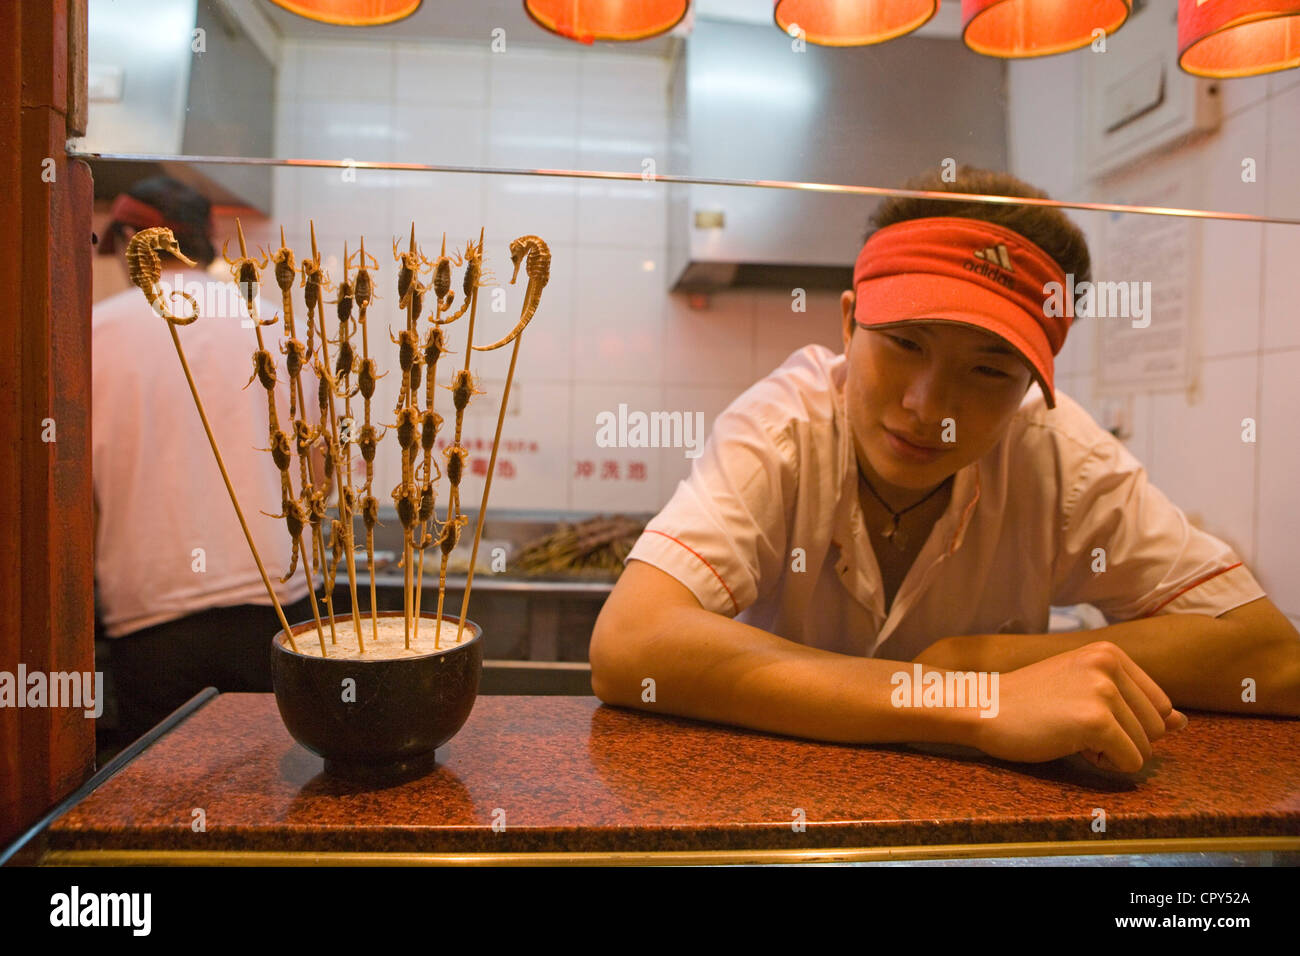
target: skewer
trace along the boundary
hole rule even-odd
[[[315,333],[312,299],[315,299],[315,313],[320,314],[322,337],[325,331],[323,291],[327,283],[323,271],[314,228],[314,220],[309,220],[313,272],[304,264],[303,279],[307,300],[308,348],[309,354],[315,353],[311,346]],[[331,644],[337,644],[336,621],[333,606],[333,593],[330,577],[326,571],[327,554],[321,516],[325,511],[325,498],[327,491],[321,491],[319,499],[313,498],[312,524],[313,546],[313,559],[322,569],[325,601],[331,633]],[[329,415],[322,407],[320,428],[323,435]],[[329,476],[322,474],[322,484],[330,480]],[[321,508],[318,512],[315,507],[318,503]]]
[[[143,292],[153,308],[167,323],[172,340],[228,493],[264,584],[291,648],[297,653],[296,642],[255,544],[231,481],[175,328],[177,324],[189,324],[198,319],[198,308],[193,298],[181,293],[193,307],[192,316],[183,319],[171,314],[163,304],[157,285],[161,274],[161,266],[156,249],[167,249],[192,268],[198,264],[183,255],[171,231],[161,226],[136,233],[129,242],[127,256],[131,279]]]
[[[473,381],[469,369],[474,348],[473,341],[479,283],[473,272],[474,266],[472,262],[466,262],[467,293],[470,300],[470,315],[465,352],[465,361],[461,374],[453,379],[454,393],[460,388],[455,383],[460,380],[468,393],[462,406],[458,399],[453,450],[463,465],[465,455],[460,443],[462,435],[463,413],[473,392]],[[459,536],[459,530],[465,519],[460,510],[459,484],[464,475],[454,476],[449,458],[449,478],[457,477],[451,484],[448,509],[448,527],[444,530],[452,536],[450,548],[444,540],[440,567],[438,606],[436,616],[435,649],[440,648],[440,637],[446,585],[446,574],[449,557]],[[485,229],[481,227],[477,250],[469,252],[469,256],[477,256],[481,267]]]
[[[292,649],[297,653],[297,649],[292,632],[256,547],[235,492],[197,389],[189,366],[182,349],[174,324],[169,322],[168,326],[179,357],[215,457],[233,505],[265,586],[270,596],[278,617]]]
[[[415,634],[417,641],[422,602],[422,585],[425,549],[421,546],[419,556],[418,571],[416,576],[414,622]],[[438,297],[435,307],[436,311],[434,323],[435,327],[440,324],[440,320],[444,309],[443,299]],[[439,262],[446,258],[446,237],[444,232],[442,242]],[[420,531],[420,540],[423,545],[425,530],[425,526],[421,522]],[[449,495],[449,519],[453,517],[450,512],[451,501]],[[433,370],[426,370],[426,375],[433,375]],[[434,382],[428,381],[431,393]],[[441,600],[438,607],[441,611]]]
[[[538,236],[530,235],[515,239],[511,244],[511,256],[514,266],[511,284],[516,281],[520,266],[527,260],[528,285],[525,292],[520,320],[510,334],[496,343],[477,348],[484,351],[497,348],[513,339],[514,343],[502,399],[477,522],[456,640],[462,639],[476,561],[507,404],[522,334],[538,308],[542,291],[549,280],[550,255],[548,245]],[[471,329],[473,320],[473,305],[471,311]]]
[[[290,374],[290,417],[294,424],[295,436],[310,436],[310,430],[306,423],[304,395],[301,382],[301,360],[306,347],[297,340],[293,309],[292,288],[296,274],[293,264],[293,253],[286,245],[283,225],[280,228],[280,247],[274,256],[276,281],[281,290],[285,327],[288,343],[280,349],[288,357],[287,368]],[[308,593],[323,657],[327,656],[322,626],[307,552],[299,533],[297,545],[303,564],[303,570],[308,586]],[[306,499],[306,493],[314,484],[310,458],[310,443],[298,443],[302,497],[299,508]]]

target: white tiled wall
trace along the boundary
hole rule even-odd
[[[1300,260],[1300,226],[1207,221],[1187,227],[1199,231],[1201,250],[1194,262],[1193,322],[1202,342],[1194,366],[1196,387],[1187,391],[1135,391],[1130,397],[1135,431],[1128,446],[1147,467],[1153,482],[1205,529],[1229,542],[1241,555],[1272,599],[1300,627],[1300,424],[1300,308],[1297,304],[1295,269]],[[1113,202],[1117,194],[1150,195],[1171,182],[1185,183],[1191,203],[1206,209],[1300,218],[1300,70],[1220,83],[1224,118],[1220,129],[1206,138],[1134,164],[1132,171],[1096,183],[1079,160],[1077,121],[1080,58],[1067,56],[1010,65],[1014,170],[1058,198]],[[1059,385],[1102,420],[1105,413],[1096,393],[1098,374],[1095,319],[1073,331],[1058,361]],[[1070,213],[1088,235],[1095,260],[1108,252],[1121,263],[1125,251],[1101,246],[1098,214]],[[1242,441],[1242,419],[1257,420],[1257,442]],[[1256,159],[1257,182],[1242,182],[1242,160]],[[1044,96],[1044,91],[1074,91],[1060,99]]]
[[[504,438],[537,442],[538,452],[517,458],[515,478],[497,472],[491,497],[494,508],[655,511],[691,466],[681,449],[605,449],[595,446],[595,414],[618,409],[703,411],[708,422],[745,388],[809,341],[840,348],[837,296],[813,294],[806,313],[793,313],[786,293],[747,290],[714,295],[702,311],[664,290],[665,194],[654,184],[476,175],[357,171],[350,183],[336,170],[277,170],[276,211],[296,247],[305,248],[306,218],[315,216],[319,239],[335,258],[364,231],[381,267],[379,316],[393,320],[391,239],[416,221],[427,253],[446,229],[450,249],[485,227],[495,286],[509,280],[508,239],[531,231],[549,240],[554,261],[542,308],[522,344]],[[656,57],[588,52],[496,52],[459,45],[287,43],[279,83],[278,155],[430,163],[640,171],[647,157],[666,171],[667,63]],[[1299,473],[1300,337],[1292,264],[1300,261],[1300,227],[1209,222],[1188,227],[1200,230],[1198,388],[1190,394],[1136,392],[1130,397],[1134,433],[1128,445],[1147,466],[1155,483],[1202,525],[1237,548],[1278,605],[1300,622],[1300,513],[1293,490]],[[1136,163],[1133,171],[1098,184],[1077,161],[1080,59],[1066,56],[1009,65],[1012,171],[1059,197],[1104,200],[1121,191],[1141,195],[1170,180],[1186,181],[1200,207],[1300,217],[1300,75],[1296,72],[1223,83],[1223,129],[1198,143]],[[1059,385],[1098,416],[1095,327],[1080,325],[1057,360]],[[488,393],[470,408],[465,436],[489,443],[509,356],[506,348],[474,359]],[[475,341],[504,334],[518,314],[523,281],[504,286],[506,313],[480,312]],[[1101,213],[1073,213],[1101,259]],[[451,362],[463,357],[465,320],[453,327]],[[1259,420],[1259,442],[1239,441],[1243,417]],[[1241,183],[1242,157],[1257,158],[1259,182]],[[384,406],[391,415],[396,375],[380,383]],[[595,478],[575,477],[580,461],[592,461]],[[481,487],[467,479],[464,500],[477,502]],[[375,486],[390,489],[397,475],[381,472]],[[644,478],[629,478],[636,463],[645,464]],[[619,482],[599,477],[617,467]]]
[[[578,511],[657,511],[691,467],[683,449],[597,448],[595,415],[616,409],[704,412],[706,427],[739,393],[809,341],[840,347],[837,296],[812,294],[805,313],[793,313],[789,295],[742,290],[713,296],[702,310],[665,291],[665,190],[657,184],[463,174],[404,173],[358,170],[346,180],[339,170],[278,170],[276,174],[275,219],[284,222],[291,246],[307,251],[307,217],[315,218],[318,240],[332,257],[331,274],[338,277],[344,240],[352,251],[361,233],[380,265],[378,292],[386,298],[371,309],[372,345],[393,365],[383,326],[395,323],[392,242],[414,219],[426,254],[433,254],[445,228],[449,250],[485,228],[492,285],[481,293],[474,341],[503,336],[518,317],[525,276],[510,287],[509,239],[529,232],[544,236],[552,251],[551,278],[521,347],[502,440],[537,442],[537,453],[500,455],[517,465],[514,478],[497,465],[491,507]],[[278,90],[278,156],[508,167],[583,168],[641,172],[646,158],[667,172],[668,63],[660,58],[579,50],[567,54],[514,49],[502,53],[450,44],[336,44],[286,42]],[[491,443],[510,349],[476,354],[473,366],[486,390],[466,417],[465,438]],[[381,381],[375,404],[375,420],[391,422],[398,374]],[[383,502],[398,478],[381,444],[375,486]],[[439,380],[446,382],[451,362],[463,360],[466,319],[450,327],[454,355],[444,359]],[[462,498],[477,503],[481,483],[466,478]],[[495,286],[505,292],[505,314],[489,311]],[[592,462],[594,478],[577,477],[580,462]],[[450,432],[449,399],[438,403]],[[619,480],[600,477],[616,467]]]

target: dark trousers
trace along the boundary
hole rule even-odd
[[[116,692],[120,733],[130,739],[138,738],[203,688],[213,686],[222,692],[268,692],[272,690],[270,667],[271,640],[282,628],[273,606],[239,605],[213,608],[110,640],[109,666]],[[282,608],[290,626],[312,618],[309,596]]]

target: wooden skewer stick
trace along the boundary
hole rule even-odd
[[[420,548],[420,570],[416,573],[415,596],[415,637],[420,638],[420,606],[424,597],[424,548]],[[435,305],[434,326],[438,326],[438,320],[442,318],[442,298]],[[438,631],[442,632],[442,607],[441,592],[439,592],[438,609]],[[447,233],[442,233],[442,256],[447,256]],[[448,494],[447,509],[447,522],[456,518],[451,512],[450,493]],[[424,544],[424,524],[420,524],[420,544]],[[425,375],[433,375],[433,369],[425,368]],[[433,519],[438,519],[437,509],[434,509]],[[472,327],[468,334],[474,335]],[[438,644],[435,639],[434,644],[436,649]]]
[[[305,577],[309,586],[308,592],[323,657],[327,656],[323,632],[309,560],[300,533],[298,544]],[[291,419],[293,414],[296,396],[297,414],[306,422],[306,408],[300,374],[291,377],[290,387]],[[292,272],[289,285],[283,292],[283,301],[287,334],[292,339],[296,339],[292,298]],[[314,483],[314,478],[309,449],[305,463],[306,481],[309,486]],[[284,228],[281,224],[280,229],[281,250],[286,248]]]
[[[327,554],[323,530],[317,525],[312,533],[319,547],[320,565],[322,569],[323,585],[328,585],[330,578],[326,570]],[[331,633],[331,644],[337,644],[336,619],[334,611],[332,588],[326,586],[324,597],[328,614]],[[326,324],[324,316],[324,291],[323,287],[318,291],[316,313],[320,318],[321,334],[323,338],[326,334]],[[314,229],[314,220],[309,219],[309,226],[313,260],[316,264],[317,269],[321,269],[321,261]],[[314,334],[314,324],[311,310],[309,308],[307,320]],[[326,348],[325,353],[325,365],[328,366],[328,352]],[[328,423],[321,421],[322,429],[326,428]],[[327,476],[322,475],[322,481],[330,480]],[[330,416],[334,412],[331,399]]]
[[[312,611],[320,644],[322,658],[327,657],[326,647],[322,625],[317,604],[315,599],[314,584],[309,568],[309,563],[301,535],[299,539],[300,556],[303,566],[304,575],[309,585],[309,594],[312,598],[311,603]]]
[[[360,653],[365,654],[356,582],[355,551],[355,523],[350,503],[355,501],[352,488],[351,440],[341,447],[343,456],[342,471],[344,482],[340,484],[339,505],[340,516],[344,526],[344,539],[353,623]],[[351,398],[346,395],[351,369],[343,371],[345,415],[354,428],[356,426],[351,417]],[[347,282],[347,248],[345,240],[344,251],[344,282]],[[340,330],[340,339],[348,337],[345,321]],[[364,268],[364,239],[361,243],[362,257],[361,268]],[[343,344],[340,340],[340,350]]]
[[[403,601],[405,646],[409,651],[411,638],[411,615],[413,610],[411,565],[413,558],[413,542],[411,529],[403,527],[403,557],[404,581]],[[404,373],[402,392],[409,408],[414,405],[414,390],[411,386],[410,371]],[[418,328],[418,315],[415,308],[413,294],[407,305],[407,331]],[[414,223],[412,223],[410,242],[410,250],[413,254],[416,250]],[[418,275],[413,275],[412,283],[418,282]],[[404,469],[403,480],[405,484],[406,473]],[[412,453],[412,476],[414,458]],[[403,448],[403,455],[408,453]]]
[[[513,371],[518,350],[518,339],[517,337],[509,368],[486,478],[483,497],[481,502],[467,575],[466,589],[463,595],[461,612],[457,636],[457,643],[461,642],[480,538],[486,512],[487,497],[491,487],[492,471],[495,463]],[[468,371],[473,347],[473,334],[476,314],[478,287],[476,283],[470,306],[470,321],[466,349],[464,370]],[[480,258],[483,254],[484,242],[484,228],[481,227],[478,247]],[[441,592],[440,595],[439,620],[439,635],[441,620]]]
[[[465,352],[465,362],[463,368],[466,378],[466,384],[472,391],[472,381],[468,376],[472,356],[478,292],[478,283],[476,282],[470,294],[470,315]],[[438,605],[436,615],[435,648],[440,648],[440,640],[446,584],[446,574],[450,552],[444,552],[440,565]],[[459,536],[460,520],[464,517],[460,510],[459,481],[449,491],[448,521],[454,523],[450,530],[453,535]],[[457,411],[454,441],[456,447],[460,445],[462,435],[463,409]],[[481,227],[477,254],[481,265],[483,253],[484,227]],[[466,607],[463,601],[462,610]],[[461,480],[465,479],[462,472]]]
[[[462,640],[468,605],[481,535],[484,525],[494,469],[516,361],[523,332],[515,338],[512,351],[489,462],[475,532],[465,591],[463,597],[457,636],[457,644]]]
[[[372,632],[372,640],[378,642],[377,627],[376,590],[374,567],[373,529],[367,524],[366,529],[367,564],[370,588]],[[363,370],[369,358],[368,345],[367,316],[368,305],[361,307],[359,322],[361,327],[363,343]],[[372,466],[367,462],[367,478],[364,490],[367,496],[372,496]],[[365,425],[370,427],[371,399],[363,396],[364,402]],[[365,270],[364,236],[361,240],[361,268]]]
[[[254,542],[225,465],[176,331],[174,323],[168,322],[168,326],[181,364],[229,495],[267,591],[270,597],[291,648],[297,652],[293,634]]]

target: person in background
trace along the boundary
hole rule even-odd
[[[1135,772],[1152,756],[1152,741],[1187,724],[1177,707],[1300,716],[1300,636],[1228,545],[1191,525],[1122,444],[1053,384],[1053,364],[1071,320],[1047,302],[1049,290],[1089,280],[1090,260],[1084,235],[1057,208],[900,197],[881,203],[841,304],[842,355],[815,344],[799,350],[721,413],[693,470],[639,539],[594,628],[590,649],[593,689],[609,703],[828,741],[956,743],[1008,760],[1034,762],[1077,754],[1106,769]],[[952,183],[935,173],[907,184],[911,189],[1046,198],[1044,193],[1007,175],[963,167]],[[1110,626],[1075,633],[1047,633],[1050,607],[1087,603],[1100,608]],[[955,686],[952,671],[984,673],[992,700],[931,699],[920,687]]]
[[[229,498],[165,322],[135,286],[95,304],[92,317],[92,417],[96,606],[111,647],[109,669],[116,694],[121,739],[135,739],[207,685],[225,692],[270,692],[270,640],[281,628]],[[202,267],[193,270],[161,252],[164,285],[189,291],[199,301],[200,320],[177,329],[223,458],[266,569],[290,625],[312,618],[301,562],[289,582],[278,581],[289,569],[290,546],[284,522],[259,513],[280,514],[280,478],[268,452],[267,394],[257,381],[245,389],[256,345],[224,262],[207,272],[215,257],[209,200],[177,180],[161,177],[141,181],[115,200],[99,253],[118,256],[125,271],[125,243],[139,230],[162,225],[172,230],[183,253]],[[263,331],[277,363],[277,403],[281,423],[289,421],[284,359],[276,347],[284,330],[269,326]],[[259,300],[263,319],[281,312],[270,270],[263,276],[278,301]],[[314,401],[308,401],[308,420],[318,421]],[[313,377],[307,394],[317,394]],[[179,313],[189,310],[178,298]]]

